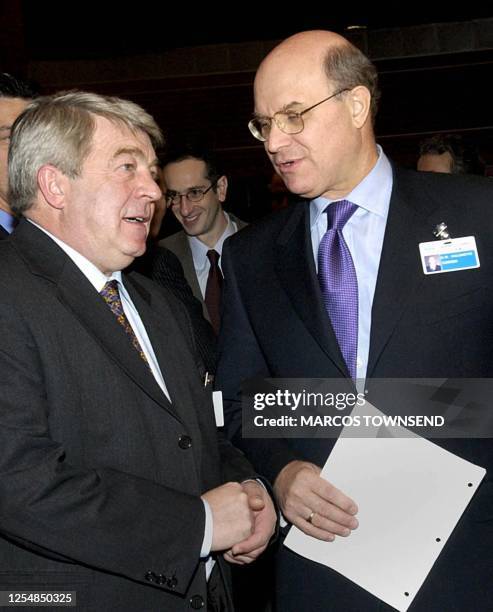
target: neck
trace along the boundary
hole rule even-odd
[[[216,221],[210,231],[197,237],[198,239],[211,249],[213,249],[221,237],[225,230],[227,226],[228,222],[224,213],[221,209],[218,215]]]
[[[376,164],[378,160],[378,151],[375,143],[360,156],[358,160],[351,169],[350,175],[345,182],[338,186],[338,188],[331,191],[326,194],[327,197],[333,200],[337,200],[344,199],[356,187],[362,182],[365,177],[369,174]]]

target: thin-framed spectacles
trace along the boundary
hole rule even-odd
[[[269,138],[273,120],[279,129],[286,134],[297,134],[303,132],[304,126],[303,115],[340,94],[351,89],[344,88],[339,90],[327,97],[302,111],[280,111],[276,113],[271,117],[254,117],[248,124],[249,129],[253,136],[264,143]]]
[[[187,199],[189,202],[196,203],[201,201],[205,196],[208,192],[216,186],[219,178],[212,182],[210,186],[206,188],[193,187],[182,193],[177,192],[168,190],[165,195],[166,202],[168,206],[172,206],[179,205],[183,197]]]

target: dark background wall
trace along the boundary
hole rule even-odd
[[[419,140],[434,132],[458,132],[477,144],[489,171],[493,174],[493,123],[490,91],[493,78],[493,19],[486,10],[447,11],[447,16],[408,10],[406,16],[389,14],[384,19],[342,9],[304,18],[294,15],[291,20],[268,19],[262,12],[262,7],[228,7],[227,12],[217,6],[206,6],[201,13],[189,6],[175,7],[172,21],[166,7],[122,5],[111,2],[70,5],[66,3],[35,3],[12,0],[0,4],[0,54],[2,70],[12,71],[37,81],[45,93],[74,87],[127,97],[139,103],[152,113],[170,138],[204,137],[222,156],[233,184],[232,198],[235,209],[248,219],[261,215],[269,206],[268,184],[272,173],[262,146],[251,137],[246,127],[252,111],[252,86],[255,70],[260,61],[278,40],[303,29],[323,28],[338,31],[347,36],[375,61],[380,73],[382,100],[376,128],[378,140],[395,160],[410,167],[415,165]]]

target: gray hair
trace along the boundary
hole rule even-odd
[[[112,122],[127,127],[133,132],[142,131],[148,135],[154,147],[163,146],[163,137],[161,131],[152,117],[140,106],[127,100],[81,91],[69,91],[35,99],[17,119],[12,129],[9,151],[9,203],[14,213],[20,216],[32,206],[37,194],[37,175],[39,168],[46,164],[51,164],[73,179],[80,175],[83,163],[89,153],[95,128],[95,116],[103,117]]]
[[[364,55],[359,49],[351,44],[347,44],[331,47],[326,54],[323,66],[328,78],[335,83],[337,89],[352,89],[358,86],[365,86],[369,91],[371,95],[371,104],[370,109],[372,121],[374,124],[378,108],[378,103],[380,96],[380,92],[378,88],[378,74],[376,68],[369,58]]]

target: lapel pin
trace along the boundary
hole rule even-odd
[[[434,236],[438,239],[443,240],[449,239],[450,235],[448,231],[446,223],[442,222],[435,226],[435,228],[433,231]]]

